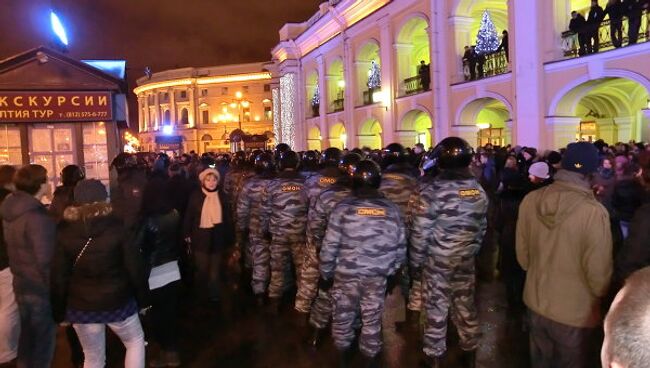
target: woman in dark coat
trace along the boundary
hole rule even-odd
[[[220,175],[218,171],[208,167],[199,174],[200,189],[196,190],[190,197],[185,215],[183,232],[184,238],[189,245],[193,254],[196,271],[195,281],[200,290],[208,290],[208,300],[215,302],[219,301],[223,256],[225,250],[233,241],[233,231],[230,220],[227,201],[220,185]]]
[[[55,218],[56,222],[59,223],[63,218],[64,209],[73,204],[73,198],[74,200],[73,192],[76,184],[85,178],[85,174],[81,167],[74,165],[68,165],[62,169],[61,173],[60,173],[62,185],[56,188],[53,194],[53,198],[48,210]]]
[[[106,203],[107,193],[103,184],[96,180],[83,180],[77,184],[74,191],[75,205],[64,210],[64,222],[59,226],[57,240],[58,244],[52,270],[52,302],[55,320],[71,323],[77,332],[85,355],[84,368],[104,367],[105,361],[105,331],[106,325],[116,333],[126,347],[125,368],[143,368],[145,361],[145,351],[144,336],[137,311],[149,309],[148,289],[141,256],[136,245],[132,243],[121,220],[113,214],[111,205]]]

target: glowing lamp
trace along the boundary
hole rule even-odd
[[[380,91],[374,91],[372,95],[373,102],[378,103],[382,103],[386,102],[386,97],[384,92]]]
[[[237,103],[232,103],[231,102],[230,107],[234,109],[237,108]]]
[[[489,129],[491,125],[488,123],[477,123],[476,125],[479,129],[483,130],[484,129]]]
[[[345,86],[345,81],[343,80],[339,80],[337,84],[339,88],[344,88]]]
[[[172,135],[174,131],[174,127],[170,125],[164,125],[162,129],[163,134],[168,135]]]
[[[254,120],[257,122],[259,122],[261,120],[260,116],[255,116]]]
[[[242,103],[241,103],[244,108],[248,108],[250,106],[250,102],[248,101],[242,101]]]
[[[51,11],[50,14],[51,26],[54,33],[58,38],[61,43],[66,46],[68,46],[68,42],[69,43],[65,29],[61,21],[54,11]]]
[[[237,91],[235,94],[235,96],[237,99],[241,99],[243,96],[242,92],[241,91]]]

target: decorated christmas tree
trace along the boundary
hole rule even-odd
[[[478,31],[475,49],[477,53],[482,54],[488,54],[493,52],[497,50],[500,44],[498,34],[495,26],[491,18],[489,11],[485,10],[483,14],[480,26]]]
[[[320,104],[320,96],[318,83],[315,87],[315,89],[313,95],[311,99],[311,105],[312,107],[319,106]]]
[[[371,66],[368,73],[368,80],[367,85],[370,90],[379,89],[381,88],[381,77],[380,73],[381,73],[379,64],[377,64],[374,60],[371,62]]]

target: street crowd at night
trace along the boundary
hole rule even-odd
[[[448,137],[429,150],[392,143],[381,150],[360,149],[295,152],[282,143],[273,150],[199,155],[191,153],[172,158],[162,153],[121,153],[110,163],[118,178],[109,195],[100,180],[87,179],[79,166],[66,166],[48,208],[39,201],[48,188],[46,168],[38,165],[0,166],[3,230],[0,257],[2,280],[0,358],[18,367],[50,367],[56,350],[58,366],[103,367],[108,355],[115,366],[142,367],[212,366],[463,367],[481,366],[481,346],[488,339],[479,319],[477,289],[485,283],[505,288],[506,320],[528,342],[523,350],[510,353],[525,356],[518,366],[555,367],[645,367],[650,356],[649,317],[650,261],[647,194],[650,189],[650,149],[639,143],[576,142],[557,152],[524,147],[483,147],[475,150],[462,138]],[[184,341],[200,331],[204,340],[251,321],[272,327],[271,336],[263,337],[258,325],[248,337],[273,345],[291,333],[297,344],[272,364],[263,355],[230,358],[230,365],[217,361],[198,363]],[[389,362],[387,351],[408,348],[411,358]],[[387,342],[385,330],[402,337],[406,347]],[[236,349],[234,339],[213,349]],[[205,312],[221,321],[208,327]],[[298,363],[295,359],[306,351],[308,360]],[[117,336],[104,337],[107,327]]]

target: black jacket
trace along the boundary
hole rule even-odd
[[[602,21],[605,16],[605,14],[603,8],[599,6],[594,6],[596,7],[591,7],[589,12],[588,14],[587,23],[588,25],[592,31],[597,30]]]
[[[586,31],[587,30],[586,25],[587,23],[584,17],[580,14],[578,14],[575,18],[571,19],[570,23],[569,24],[569,28],[572,32],[577,33],[582,33]]]
[[[117,186],[111,189],[111,202],[114,209],[115,215],[122,219],[127,229],[133,228],[138,222],[142,202],[143,192],[147,182],[147,178],[144,172],[136,170],[132,170],[128,172],[120,174],[117,181]]]
[[[208,244],[204,244],[198,239],[206,239],[199,234],[200,219],[204,201],[206,197],[202,190],[198,189],[192,193],[188,202],[188,206],[185,213],[183,228],[183,233],[185,238],[189,237],[192,241],[192,248],[196,250],[206,250],[212,247]],[[217,247],[226,247],[231,245],[234,241],[233,226],[226,197],[221,189],[219,189],[219,198],[222,208],[222,224],[215,227],[220,234],[217,243]]]
[[[143,220],[141,232],[141,247],[147,267],[150,269],[172,261],[178,260],[180,252],[180,217],[177,211],[174,209],[165,214],[149,216]]]
[[[54,192],[52,201],[47,211],[54,217],[56,222],[59,223],[63,218],[63,214],[66,208],[73,204],[74,196],[74,186],[58,186]]]
[[[618,253],[615,260],[615,271],[616,279],[621,282],[635,271],[650,265],[650,203],[646,203],[638,209],[632,219],[629,231],[629,236],[625,241],[623,246]]]
[[[7,252],[7,246],[4,238],[4,234],[2,226],[0,226],[0,272],[8,267],[9,267],[9,262]],[[0,188],[0,205],[4,200],[4,199],[12,192],[4,188]]]
[[[615,21],[621,20],[625,14],[625,11],[624,6],[620,1],[617,1],[613,4],[608,4],[605,9],[603,17],[605,15],[609,15],[610,20]]]
[[[612,197],[612,205],[614,213],[617,219],[623,221],[631,221],[636,211],[641,205],[643,202],[644,196],[644,192],[641,184],[633,178],[627,178],[618,181],[615,185]]]
[[[112,206],[103,202],[79,207],[68,207],[64,213],[64,222],[58,227],[57,249],[52,271],[52,303],[55,319],[60,321],[64,317],[66,306],[83,311],[110,311],[121,307],[132,298],[136,299],[140,308],[149,306],[149,290],[142,257],[133,239],[126,230],[122,221],[112,213]],[[88,242],[86,249],[74,265],[75,260]]]

